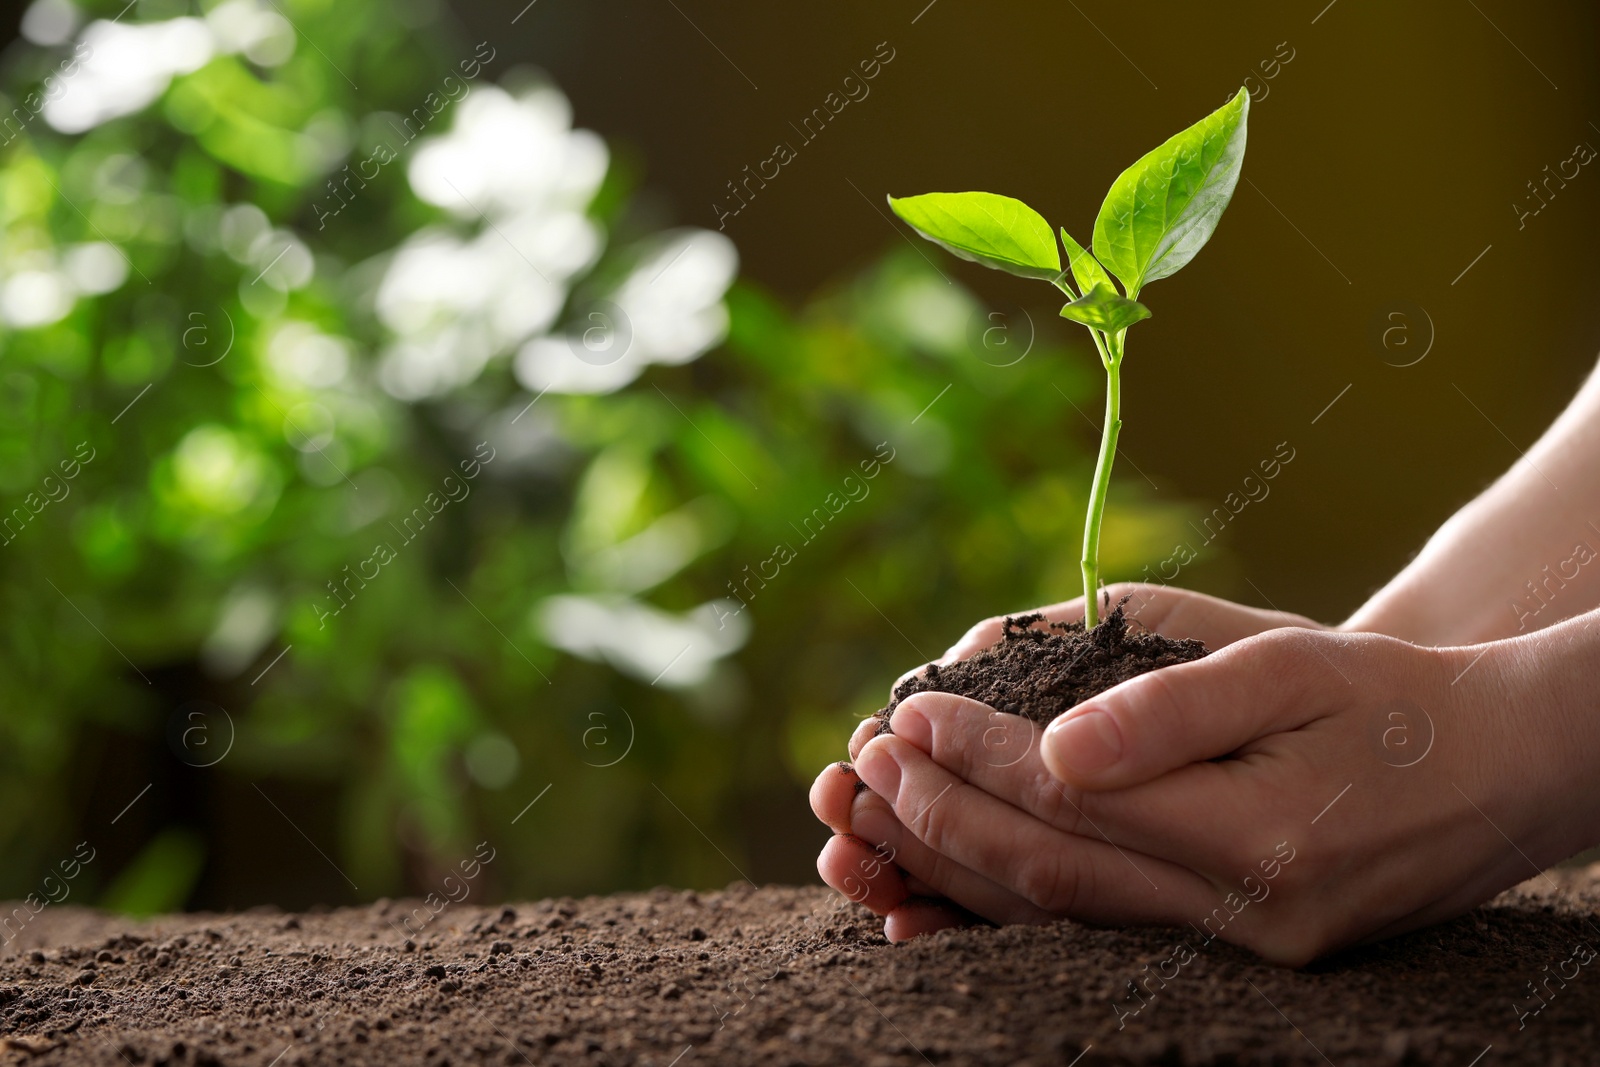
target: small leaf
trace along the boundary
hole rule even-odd
[[[1025,203],[1009,197],[980,192],[934,193],[902,198],[888,197],[890,208],[922,236],[938,244],[959,258],[1028,278],[1053,280],[1061,274],[1059,251],[1048,223]]]
[[[1082,247],[1062,227],[1060,234],[1067,256],[1072,274],[1081,293],[1088,294],[1096,284],[1104,284],[1115,292],[1115,287],[1110,276],[1092,254]]]
[[[1242,87],[1228,104],[1172,138],[1137,161],[1116,179],[1103,202],[1093,230],[1093,249],[1100,262],[1123,282],[1125,291],[1135,296],[1146,283],[1172,275],[1188,263],[1211,236],[1236,187],[1245,150],[1249,95]]]
[[[1137,322],[1152,317],[1149,309],[1140,303],[1117,294],[1108,282],[1096,283],[1083,297],[1064,306],[1060,312],[1061,316],[1109,334],[1114,334]]]

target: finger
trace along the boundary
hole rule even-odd
[[[833,836],[818,856],[817,869],[824,882],[855,903],[861,904],[880,916],[887,916],[909,897],[902,874],[896,867],[890,854],[855,836],[846,834]]]
[[[887,856],[914,881],[973,913],[997,924],[1051,922],[1051,914],[1033,905],[1017,894],[983,877],[929,848],[901,824],[888,802],[874,792],[860,794],[853,817],[855,836],[881,856]]]
[[[886,917],[884,931],[889,941],[898,942],[950,928],[958,928],[977,924],[982,920],[968,911],[946,901],[926,899],[913,896]]]
[[[1119,583],[1102,590],[1108,603],[1127,602],[1127,616],[1149,631],[1173,639],[1197,639],[1214,651],[1266,630],[1282,628],[1325,629],[1322,625],[1302,616],[1249,607],[1178,588],[1137,583]],[[1002,640],[1007,616],[999,616],[977,623],[935,663],[945,665],[968,657]],[[1040,614],[1050,621],[1079,621],[1084,617],[1082,596],[1069,601],[1040,608],[1023,614]],[[850,758],[855,758],[867,741],[881,732],[881,726],[874,718],[859,724],[849,743]],[[902,675],[891,689],[891,700],[907,680],[925,674],[926,664]]]
[[[849,762],[839,762],[824,768],[812,785],[809,796],[813,811],[820,820],[838,835],[850,833],[850,808],[859,784],[859,779]]]
[[[1230,851],[1240,827],[1252,825],[1259,790],[1255,776],[1237,764],[1203,762],[1187,766],[1132,789],[1089,793],[1061,782],[1048,770],[1040,753],[1041,728],[1028,719],[1000,712],[978,702],[951,694],[929,692],[912,696],[897,707],[892,719],[894,736],[918,748],[948,773],[1063,832],[1102,841],[1198,870],[1214,870],[1220,855]]]
[[[1268,630],[1284,628],[1325,629],[1323,625],[1303,616],[1242,605],[1223,599],[1175,587],[1131,584],[1115,587],[1110,603],[1116,604],[1122,596],[1132,596],[1126,607],[1127,616],[1151,632],[1174,639],[1196,639],[1216,650]]]
[[[894,816],[904,831],[897,840],[890,829],[854,818],[857,833],[897,849],[897,862],[959,903],[994,921],[1005,921],[969,901],[938,876],[915,868],[914,838],[949,867],[964,870],[1018,895],[1039,911],[1096,922],[1183,922],[1210,898],[1207,883],[1197,875],[1174,864],[1098,841],[1065,833],[951,775],[913,745],[891,734],[866,745],[855,767],[876,794],[892,799]]]
[[[839,762],[829,766],[820,773],[811,790],[811,804],[819,819],[838,835],[850,836],[851,809],[858,792],[865,789],[849,763]],[[919,906],[921,919],[902,918],[900,928],[926,932],[958,924],[954,918],[924,930],[922,928],[938,910],[933,907],[939,894],[931,885],[912,877],[903,877],[905,889]],[[871,862],[861,852],[841,852],[842,859],[831,860],[830,871],[839,883],[838,888],[847,895],[860,895],[860,865]],[[947,911],[954,915],[962,910],[945,902]]]
[[[847,747],[852,760],[856,756],[864,745],[883,730],[883,721],[876,716],[872,716],[862,721],[854,730]]]
[[[1044,762],[1055,777],[1083,789],[1120,789],[1148,781],[1180,766],[1227,755],[1265,735],[1298,728],[1319,717],[1349,685],[1318,645],[1328,639],[1305,631],[1277,630],[1241,641],[1200,660],[1161,669],[1129,680],[1065,713],[1046,728],[1041,743]]]

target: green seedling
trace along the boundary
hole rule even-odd
[[[1249,95],[1242,87],[1229,103],[1139,159],[1113,182],[1094,222],[1091,249],[1084,249],[1062,228],[1059,234],[1069,262],[1064,271],[1053,229],[1039,213],[1017,199],[984,192],[935,193],[888,200],[892,210],[920,234],[960,258],[1023,277],[1051,282],[1070,298],[1059,314],[1086,327],[1108,375],[1105,421],[1086,517],[1082,562],[1087,630],[1098,626],[1099,548],[1105,502],[1122,421],[1120,378],[1127,328],[1152,314],[1137,298],[1146,284],[1172,275],[1188,263],[1211,236],[1236,187],[1245,150]]]

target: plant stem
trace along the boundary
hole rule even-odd
[[[1087,513],[1081,566],[1084,583],[1085,607],[1085,629],[1092,630],[1099,622],[1098,598],[1100,536],[1107,494],[1121,426],[1120,413],[1120,365],[1123,352],[1123,333],[1106,336],[1106,345],[1102,347],[1096,337],[1108,375],[1105,416],[1099,453]]]

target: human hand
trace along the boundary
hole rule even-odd
[[[810,790],[814,813],[836,833],[819,856],[818,869],[825,882],[884,917],[886,933],[893,941],[972,920],[964,909],[941,902],[932,887],[916,878],[904,878],[893,854],[873,847],[851,834],[852,807],[869,806],[874,802],[858,792],[859,778],[849,764],[834,764],[822,771]],[[1128,596],[1127,615],[1149,630],[1167,637],[1198,639],[1214,650],[1261,631],[1286,626],[1320,628],[1320,624],[1299,616],[1253,608],[1172,587],[1127,583],[1109,586],[1104,592],[1114,604]],[[936,662],[944,664],[967,658],[1002,639],[1004,615],[978,622]],[[1079,621],[1084,616],[1082,597],[1037,610],[1052,621]],[[878,719],[865,719],[847,745],[853,759],[877,732]],[[994,747],[1024,739],[1007,728],[985,734]],[[1011,754],[991,753],[997,761],[1010,760]]]
[[[1423,648],[1378,635],[1284,629],[1245,638],[1203,659],[1134,678],[1056,720],[1033,745],[1033,724],[952,694],[918,693],[896,708],[892,735],[872,738],[858,752],[854,769],[873,790],[859,799],[850,823],[864,846],[890,850],[909,877],[992,922],[1030,922],[1065,916],[1093,922],[1193,925],[1200,937],[1240,944],[1273,961],[1297,966],[1341,946],[1392,935],[1454,916],[1589,844],[1598,822],[1590,766],[1595,745],[1582,686],[1592,688],[1570,634],[1451,649]],[[995,730],[1013,734],[1012,755],[996,758]]]

